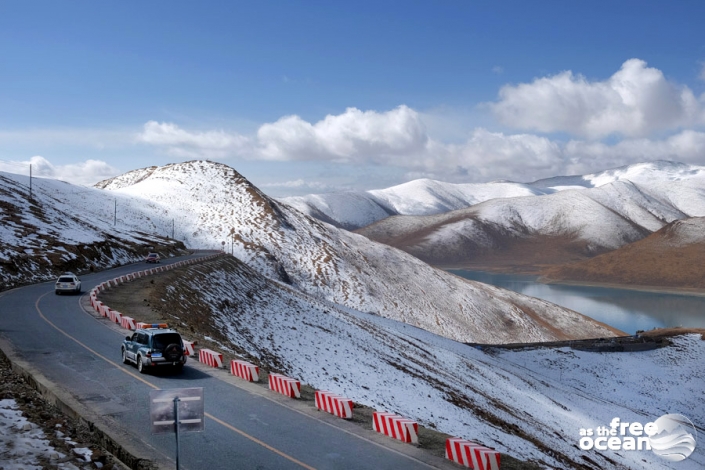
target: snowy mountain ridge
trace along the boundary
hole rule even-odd
[[[333,193],[282,198],[282,201],[306,214],[340,227],[352,230],[365,226],[393,215],[431,215],[461,209],[493,198],[550,194],[556,191],[551,188],[535,188],[525,184],[509,182],[499,182],[480,184],[456,184],[427,179],[420,179],[385,189],[365,191]]]
[[[387,218],[356,231],[373,239],[402,249],[432,264],[461,267],[476,264],[512,264],[511,257],[518,265],[557,264],[585,259],[642,239],[673,221],[705,215],[705,169],[681,164],[665,165],[645,164],[604,173],[590,178],[605,183],[595,187],[575,189],[565,189],[546,195],[492,199],[463,209],[430,216],[399,216]],[[551,183],[569,184],[575,188],[574,181],[552,179]]]
[[[426,179],[420,179],[389,188],[369,191],[329,193],[284,198],[280,200],[307,214],[346,229],[354,230],[395,215],[431,215],[458,210],[489,200],[528,196],[543,196],[566,190],[595,188],[618,182],[631,182],[645,188],[662,188],[671,182],[698,181],[705,179],[705,167],[666,161],[654,161],[625,166],[587,175],[561,176],[539,180],[531,183],[499,182],[479,184],[456,184]]]

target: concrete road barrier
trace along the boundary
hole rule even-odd
[[[117,311],[112,309],[108,309],[108,316],[110,320],[116,323],[121,324],[122,315],[121,313]]]
[[[495,450],[461,438],[448,438],[446,442],[445,455],[447,459],[472,469],[477,470],[499,470],[500,466],[500,454]]]
[[[194,341],[189,341],[182,338],[182,341],[184,345],[184,354],[187,356],[193,356],[195,355],[194,346],[197,343]]]
[[[342,418],[348,419],[352,418],[353,400],[339,396],[331,392],[317,390],[315,393],[315,402],[318,409],[325,411]]]
[[[109,313],[109,307],[103,303],[99,301],[98,304],[98,311],[102,316],[107,317]]]
[[[295,379],[287,377],[283,375],[274,373],[270,373],[269,378],[269,388],[272,390],[282,394],[291,398],[300,398],[300,392],[301,386],[299,381]]]
[[[120,325],[124,328],[130,330],[134,330],[136,329],[136,325],[134,319],[131,317],[122,315]]]
[[[223,366],[223,359],[222,354],[208,349],[199,349],[199,362],[203,363],[212,367],[219,368]]]
[[[414,421],[392,413],[384,412],[373,412],[373,430],[402,441],[408,443],[418,444],[418,424]]]
[[[232,360],[230,370],[231,368],[231,374],[251,382],[259,382],[259,368],[253,364],[245,361],[239,360]]]

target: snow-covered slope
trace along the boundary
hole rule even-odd
[[[533,187],[561,190],[565,189],[598,187],[618,181],[629,181],[644,186],[674,181],[682,181],[694,179],[702,179],[705,175],[705,167],[667,161],[655,161],[634,164],[606,170],[596,173],[584,175],[560,176],[539,180],[529,184]]]
[[[676,208],[692,215],[700,210],[695,205],[701,204],[705,197],[702,193],[705,189],[705,167],[665,161],[654,161],[626,166],[588,175],[561,176],[525,183],[498,182],[483,184],[453,184],[425,179],[412,181],[395,187],[364,192],[343,192],[283,198],[284,202],[307,214],[334,225],[351,230],[357,229],[394,215],[433,215],[461,209],[492,199],[502,199],[525,196],[541,196],[569,189],[583,189],[600,187],[618,182],[635,184],[648,192],[657,199],[672,201]],[[673,191],[672,182],[678,182],[679,190]],[[693,192],[697,193],[695,200],[690,196]],[[684,189],[690,186],[690,192]]]
[[[705,456],[701,447],[684,462],[670,463],[651,452],[582,451],[578,447],[579,429],[607,426],[616,415],[624,422],[650,422],[667,413],[685,413],[694,423],[703,423],[705,411],[701,404],[705,381],[700,371],[705,355],[705,342],[697,335],[677,338],[673,347],[638,353],[592,353],[565,348],[516,351],[482,351],[397,322],[343,308],[305,295],[272,282],[232,259],[222,258],[210,264],[192,267],[172,285],[166,286],[162,294],[170,313],[186,324],[202,324],[193,312],[206,316],[216,325],[221,348],[239,353],[270,371],[284,373],[318,389],[330,390],[378,410],[395,412],[452,435],[472,439],[524,460],[534,460],[550,468],[611,469],[639,469],[672,468],[682,470],[703,468]]]
[[[477,203],[496,198],[549,194],[555,191],[549,188],[534,188],[525,184],[501,182],[482,184],[455,184],[426,179],[420,179],[385,189],[362,192],[345,192],[282,198],[281,201],[307,214],[334,225],[350,230],[360,228],[393,215],[431,215],[464,208]]]
[[[225,247],[260,273],[289,284],[302,291],[351,308],[402,321],[459,341],[488,343],[543,340],[560,337],[588,337],[612,335],[607,329],[580,315],[548,303],[478,283],[469,282],[434,268],[403,252],[320,222],[266,196],[230,167],[210,162],[196,161],[137,171],[137,175],[130,173],[99,184],[111,193],[132,197],[135,205],[157,205],[150,217],[176,221],[179,236],[191,247],[214,247],[225,241]]]
[[[71,185],[57,180],[32,178],[32,198],[29,197],[29,177],[0,172],[0,290],[19,284],[49,279],[66,270],[82,271],[90,265],[101,268],[142,260],[148,250],[160,251],[164,256],[184,248],[181,243],[166,238],[166,227],[157,226],[144,211],[148,206],[141,208],[120,195],[112,195],[99,190]],[[117,225],[113,223],[117,212]]]
[[[459,266],[488,261],[507,252],[521,262],[521,256],[532,257],[532,262],[547,263],[549,258],[541,259],[541,255],[557,257],[551,261],[564,262],[575,257],[590,257],[641,239],[672,221],[688,217],[705,215],[705,173],[697,173],[686,179],[662,180],[657,179],[638,184],[625,179],[619,179],[595,188],[566,190],[539,197],[520,197],[490,200],[465,209],[427,217],[402,216],[389,218],[358,230],[361,234],[403,249],[431,263]],[[565,250],[564,260],[555,254]],[[528,244],[536,245],[537,249],[529,249]]]

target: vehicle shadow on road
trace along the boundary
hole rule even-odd
[[[164,378],[171,378],[175,380],[184,381],[202,380],[205,379],[212,378],[212,376],[192,367],[185,365],[181,371],[174,369],[164,367],[156,368],[153,370],[148,370],[146,375]]]

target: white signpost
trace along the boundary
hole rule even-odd
[[[204,430],[204,411],[203,388],[186,388],[182,389],[162,390],[150,390],[150,420],[152,424],[152,434],[176,433],[176,469],[179,470],[179,432],[200,432]]]

